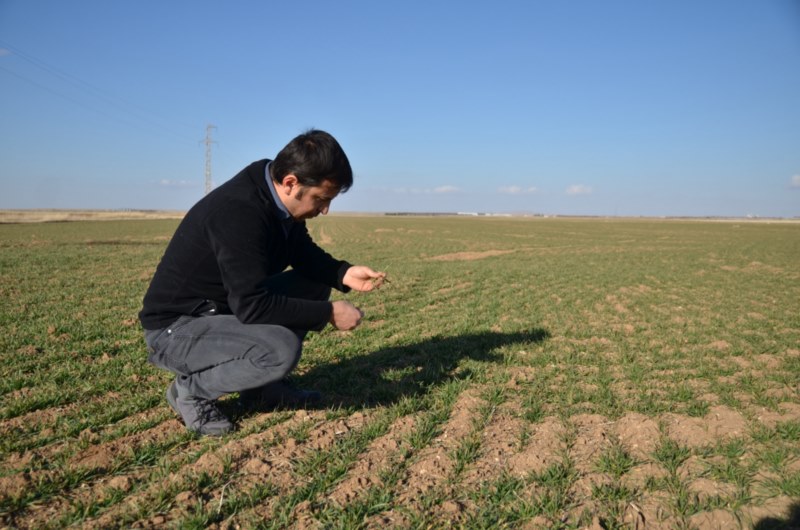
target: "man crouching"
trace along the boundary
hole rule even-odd
[[[337,141],[325,131],[312,130],[293,139],[274,159],[254,162],[199,201],[187,213],[171,239],[145,295],[140,316],[151,363],[176,375],[165,396],[190,430],[206,435],[220,435],[230,432],[234,426],[215,404],[218,397],[239,391],[242,406],[300,405],[322,399],[319,392],[295,389],[284,380],[300,360],[303,339],[309,330],[321,330],[329,323],[342,331],[356,328],[364,314],[348,301],[329,302],[331,287],[347,293],[350,289],[367,292],[380,285],[386,274],[333,258],[312,241],[304,221],[328,212],[332,199],[351,188],[353,179],[350,163]]]

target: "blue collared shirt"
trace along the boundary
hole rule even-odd
[[[270,170],[271,162],[268,162],[265,169],[265,178],[268,184],[269,189],[272,195],[274,202],[278,209],[278,213],[284,233],[288,237],[289,232],[294,222],[292,217],[279,197],[272,178],[270,174]]]

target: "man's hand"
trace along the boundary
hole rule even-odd
[[[366,266],[351,266],[347,271],[343,279],[343,284],[356,291],[367,292],[380,287],[386,280],[386,272],[377,272]]]
[[[359,325],[364,313],[348,301],[339,300],[332,303],[333,307],[332,313],[330,319],[330,323],[338,329],[345,331],[351,330]]]

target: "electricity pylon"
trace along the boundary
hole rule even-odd
[[[211,130],[217,127],[209,123],[206,128],[206,136],[203,142],[206,146],[205,157],[205,194],[208,194],[212,189],[211,160],[211,145],[217,142],[211,140]]]

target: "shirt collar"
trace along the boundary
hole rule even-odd
[[[294,221],[290,214],[283,203],[279,198],[277,189],[275,188],[275,184],[270,174],[270,170],[271,162],[267,162],[265,170],[265,178],[272,196],[274,202],[278,209],[278,215],[284,230],[287,235]]]

